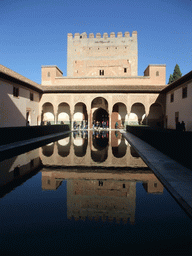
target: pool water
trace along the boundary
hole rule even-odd
[[[192,221],[167,191],[153,173],[125,140],[119,132],[113,131],[109,132],[100,131],[96,132],[80,132],[72,133],[71,136],[6,160],[0,162],[0,193],[1,197],[0,224],[0,255],[128,255],[191,255],[192,249]]]

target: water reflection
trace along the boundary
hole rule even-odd
[[[125,223],[129,219],[130,223],[134,225],[135,219],[136,197],[136,183],[141,181],[147,193],[163,193],[163,186],[155,176],[138,156],[122,136],[120,132],[112,131],[113,132],[105,131],[82,132],[78,131],[73,133],[71,137],[58,142],[54,144],[54,152],[51,157],[45,157],[43,148],[41,157],[44,165],[42,172],[42,190],[57,190],[61,185],[63,180],[67,180],[67,215],[68,219],[74,218],[76,220],[80,219],[85,220],[87,216],[90,219],[94,218],[95,220],[99,218],[110,221],[114,219],[118,222],[122,219]],[[68,153],[62,155],[61,150]],[[60,144],[65,144],[61,149]],[[73,165],[73,169],[68,167]]]
[[[150,170],[143,170],[127,171],[124,169],[120,169],[117,171],[109,169],[108,170],[96,169],[81,169],[77,170],[67,169],[59,169],[59,165],[54,171],[49,170],[52,168],[43,168],[42,173],[42,190],[56,190],[61,184],[62,180],[67,180],[67,215],[68,219],[74,218],[76,220],[82,219],[85,220],[87,216],[90,219],[94,218],[96,220],[100,217],[104,222],[107,218],[108,221],[112,221],[115,219],[117,223],[122,219],[125,223],[129,219],[130,223],[134,224],[135,219],[136,199],[136,183],[141,182],[143,183],[147,193],[163,193],[163,186],[160,182]]]
[[[0,197],[2,197],[6,195],[6,194],[10,192],[18,186],[19,186],[28,179],[30,178],[39,171],[42,166],[42,163],[39,154],[39,149],[34,150],[12,158],[4,160],[5,161],[0,162]]]
[[[147,167],[145,163],[142,160],[122,136],[121,132],[111,131],[97,131],[89,132],[81,131],[77,131],[72,133],[71,137],[66,138],[53,143],[53,144],[42,147],[41,158],[45,165],[49,165],[78,166],[94,166],[101,165],[105,167],[123,167],[121,166],[134,168],[141,167]]]
[[[46,247],[49,255],[71,255],[77,255],[82,254],[89,255],[96,251],[96,255],[133,255],[138,247],[138,255],[142,255],[148,248],[147,255],[156,255],[163,242],[164,253],[173,249],[177,243],[180,248],[189,248],[189,235],[191,226],[184,213],[155,176],[138,156],[134,152],[130,146],[118,132],[94,133],[81,133],[77,132],[68,137],[35,150],[4,161],[0,163],[0,196],[4,197],[1,201],[1,238],[4,255],[33,255],[44,255]],[[176,242],[170,244],[171,240]],[[37,172],[41,167],[41,172]]]

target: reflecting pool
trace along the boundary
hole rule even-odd
[[[18,156],[0,162],[0,188],[1,204],[0,255],[82,255],[140,255],[191,255],[192,249],[192,222],[152,172],[122,136],[120,132],[113,131],[79,132],[71,133],[71,136],[49,144]]]

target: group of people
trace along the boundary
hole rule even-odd
[[[179,122],[176,123],[176,130],[179,131],[185,131],[185,124],[183,120],[181,123]]]
[[[75,120],[73,123],[73,128],[76,129],[88,129],[88,121],[87,120],[83,120],[79,123],[78,124]]]
[[[92,133],[93,139],[99,139],[108,138],[109,136],[109,132],[107,131],[98,131],[97,130],[93,131],[93,135]]]
[[[93,129],[96,129],[94,128],[98,129],[102,127],[103,129],[107,129],[109,127],[108,124],[109,126],[108,120],[103,120],[102,122],[93,120],[92,126],[93,124]]]

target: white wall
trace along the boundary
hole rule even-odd
[[[175,89],[171,91],[166,94],[166,108],[167,124],[167,128],[174,129],[176,128],[175,123],[175,112],[179,112],[179,122],[180,122],[184,121],[185,123],[186,131],[192,131],[192,81],[188,83],[187,84],[187,98],[182,98],[182,86],[178,87]],[[172,93],[174,93],[174,102],[170,102],[170,98]]]
[[[30,110],[30,119],[31,121],[30,125],[37,125],[37,118],[39,114],[39,93],[23,87],[12,82],[8,82],[4,80],[0,80],[0,127],[24,126],[26,126],[26,114],[27,110]],[[19,89],[19,97],[17,97],[13,96],[13,86],[18,87]],[[32,102],[30,99],[30,92],[33,93],[34,100]]]

